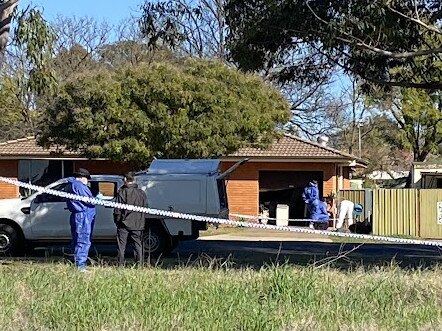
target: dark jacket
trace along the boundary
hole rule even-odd
[[[146,215],[143,213],[121,209],[114,208],[114,221],[117,227],[125,227],[130,230],[143,230],[145,227],[145,219]],[[138,188],[138,185],[134,183],[130,183],[121,187],[117,195],[116,202],[131,205],[147,207],[147,198],[145,192]]]
[[[72,177],[68,178],[68,186],[66,190],[67,193],[71,193],[82,196],[87,197],[94,198],[88,186],[83,184],[82,182]],[[87,212],[91,217],[95,216],[95,206],[96,205],[80,201],[67,199],[66,201],[67,207],[71,213]]]

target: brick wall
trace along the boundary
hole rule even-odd
[[[350,176],[350,167],[344,167],[343,170],[343,189],[346,190],[351,189]]]
[[[123,174],[128,171],[133,170],[133,167],[128,163],[117,163],[109,161],[86,161],[74,161],[74,169],[77,169],[81,167],[89,170],[93,174]],[[0,176],[2,176],[17,179],[18,175],[18,160],[0,160]],[[0,182],[0,199],[15,198],[19,197],[19,192],[18,187],[6,183]]]
[[[323,185],[323,195],[325,196],[336,190],[336,184],[335,164],[321,163],[265,162],[249,162],[238,168],[229,178],[227,182],[227,191],[229,202],[229,208],[232,213],[237,213],[251,215],[257,215],[259,206],[259,171],[322,171],[324,180]],[[234,162],[222,162],[223,171],[235,163]]]
[[[18,175],[18,160],[0,160],[0,176],[12,178],[17,179]],[[0,199],[15,198],[19,197],[19,192],[18,188],[14,185],[8,184],[0,181]]]

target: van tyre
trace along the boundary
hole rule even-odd
[[[17,256],[22,254],[23,250],[23,241],[20,237],[17,231],[11,226],[7,224],[0,224],[0,255],[9,256]]]
[[[162,255],[169,253],[171,249],[171,240],[169,235],[164,232],[165,231],[157,227],[150,227],[145,230],[143,236],[144,256],[146,260],[150,257],[156,258]]]

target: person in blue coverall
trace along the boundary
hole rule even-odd
[[[84,271],[86,269],[89,250],[91,245],[91,237],[94,225],[95,217],[95,205],[90,203],[69,199],[66,201],[68,210],[71,212],[70,221],[72,240],[72,246],[74,257],[74,263],[80,271]],[[69,185],[66,192],[86,197],[94,198],[87,184],[89,179],[91,178],[89,171],[80,167],[74,174],[74,177],[68,178]],[[98,195],[97,198],[101,198]]]
[[[324,224],[328,224],[329,216],[324,204],[319,198],[319,194],[318,183],[315,179],[309,183],[307,187],[305,187],[302,196],[305,203],[306,203],[309,214],[309,218],[314,221],[310,223],[310,228],[317,228],[319,227],[314,225]],[[325,226],[321,226],[322,229]]]

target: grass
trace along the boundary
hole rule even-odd
[[[228,262],[208,267],[193,267],[183,266],[172,269],[155,268],[135,269],[122,269],[104,266],[91,268],[91,273],[83,274],[76,272],[70,265],[62,263],[44,264],[14,263],[0,266],[0,330],[205,330],[423,330],[442,330],[442,280],[439,269],[406,271],[393,266],[366,270],[340,271],[331,268],[297,267],[287,265],[266,267],[258,270],[230,268]]]

